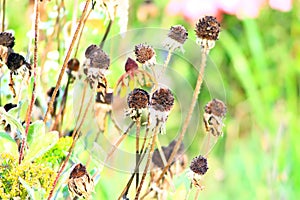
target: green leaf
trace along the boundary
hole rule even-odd
[[[23,185],[27,192],[31,200],[35,200],[36,198],[36,200],[43,199],[43,198],[45,194],[46,193],[44,188],[40,188],[38,189],[30,187],[30,186],[25,180],[20,177],[19,176],[19,180],[22,185]]]
[[[39,138],[40,135],[45,135],[45,125],[43,121],[42,120],[38,120],[38,121],[33,122],[35,123],[30,124],[28,132],[27,141],[29,145],[30,148],[32,144],[33,143],[35,138]]]
[[[4,109],[0,109],[0,116],[3,117],[4,117],[4,118],[7,122],[9,124],[16,127],[19,132],[21,133],[21,135],[22,139],[25,135],[25,130],[24,128],[18,120],[10,114],[5,111]]]
[[[0,132],[0,152],[3,153],[8,153],[14,156],[14,157],[18,157],[18,147],[14,139],[9,136],[11,135],[8,135],[8,134],[4,132]]]
[[[57,142],[59,138],[58,133],[57,131],[53,131],[46,134],[40,134],[35,137],[32,142],[26,155],[25,156],[24,160],[28,161],[32,161],[37,158],[43,155],[44,154],[54,146]]]

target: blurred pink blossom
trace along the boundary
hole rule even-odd
[[[289,11],[292,6],[292,0],[252,0],[248,1],[238,0],[171,0],[167,7],[168,14],[173,15],[181,15],[187,20],[193,22],[199,18],[205,15],[211,15],[219,17],[223,13],[234,15],[241,19],[246,18],[255,18],[259,15],[261,8],[269,3],[270,7],[277,10],[284,11]]]
[[[270,0],[269,3],[271,8],[281,11],[286,12],[290,10],[291,10],[292,6],[292,0]]]

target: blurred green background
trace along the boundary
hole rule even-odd
[[[220,14],[222,31],[214,49],[210,53],[210,59],[220,72],[225,89],[228,111],[225,122],[224,137],[219,140],[209,157],[209,170],[203,181],[205,188],[199,195],[204,199],[297,199],[300,195],[300,147],[298,143],[300,128],[299,112],[300,74],[300,2],[294,1],[292,8],[289,12],[280,12],[264,6],[256,19],[239,19],[234,15]],[[146,19],[139,18],[137,13],[149,11],[150,7],[145,10],[143,1],[130,1],[128,29],[148,27],[156,27],[168,29],[171,25],[182,24],[188,29],[190,40],[195,40],[194,23],[189,22],[180,15],[170,15],[165,11],[169,2],[165,0],[160,1],[156,0],[152,5],[157,9],[152,16]],[[31,27],[31,21],[30,17],[31,9],[27,1],[14,0],[7,2],[7,29],[15,31],[16,41],[15,50],[26,53],[28,46],[28,33]],[[100,199],[114,199],[125,185],[129,175],[106,168],[97,186],[95,198]],[[87,22],[78,53],[78,58],[83,58],[83,53],[88,44],[100,42],[106,26],[104,14],[95,12]],[[39,56],[43,54],[43,48],[48,45],[47,33],[55,21],[55,5],[61,2],[59,0],[47,2],[42,14],[40,51]],[[71,20],[73,11],[73,1],[65,1],[65,13],[62,24],[60,38],[54,36],[53,49],[57,49],[57,44],[61,44],[60,57],[56,62],[61,66],[64,54],[66,25]],[[199,134],[195,138],[188,135],[185,140],[193,140],[192,145],[186,150],[190,160],[199,154],[203,130],[202,125],[198,129]],[[44,90],[55,84],[58,74],[57,68],[49,70],[49,80],[40,82],[40,86]],[[199,105],[201,110],[210,97],[204,86],[199,97]],[[192,73],[185,73],[190,83],[195,86],[197,75]],[[114,68],[118,76],[109,75],[113,83],[123,71],[123,67]],[[109,37],[120,33],[118,24],[114,23]],[[171,128],[176,128],[177,122],[169,120],[167,125]],[[1,84],[1,96],[8,91],[8,87]],[[161,143],[166,144],[171,137],[165,137]],[[115,62],[115,66],[124,66],[123,62]],[[175,115],[180,117],[180,113],[174,113],[172,119]],[[2,104],[6,103],[2,97]]]

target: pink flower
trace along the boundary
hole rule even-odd
[[[290,10],[291,10],[292,6],[292,0],[270,0],[269,3],[271,8],[281,11],[286,12]]]
[[[246,18],[255,18],[259,16],[260,11],[262,7],[269,3],[270,7],[282,11],[289,11],[292,6],[292,0],[252,0],[248,1],[238,0],[171,0],[166,9],[169,15],[181,15],[189,21],[194,23],[196,20],[205,15],[217,16],[223,13],[234,15],[241,19]]]

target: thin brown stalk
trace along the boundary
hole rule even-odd
[[[33,86],[31,99],[26,115],[26,121],[25,119],[26,125],[25,132],[25,136],[22,140],[21,148],[19,156],[19,164],[21,164],[23,157],[24,151],[25,145],[26,147],[26,142],[30,124],[32,111],[35,99],[36,81],[37,72],[36,74],[37,65],[37,61],[38,45],[38,40],[39,16],[39,4],[38,0],[35,0],[34,13],[35,13],[34,28],[34,45],[33,72]]]
[[[132,173],[132,174],[124,189],[123,188],[122,192],[118,198],[119,200],[123,198],[121,197],[127,196],[128,192],[134,178],[135,174],[136,173]],[[135,172],[136,170],[136,168],[139,167],[147,152],[148,148],[150,144],[150,142],[143,152],[141,150],[141,154],[140,154],[141,156],[139,161],[134,170]]]
[[[111,19],[110,18],[109,23],[105,31],[105,33],[100,44],[100,48],[102,49],[103,47],[107,37],[111,29],[112,23],[113,25],[113,20]]]
[[[2,9],[2,32],[4,32],[5,28],[5,18],[6,4],[6,0],[3,0]]]
[[[51,111],[53,108],[53,103],[58,90],[62,80],[68,62],[77,38],[84,19],[88,9],[89,3],[92,1],[90,0],[86,0],[85,6],[83,11],[82,14],[82,15],[78,24],[70,45],[62,67],[57,81],[56,86],[53,93],[50,101],[43,121],[46,122],[47,120],[48,115]]]
[[[197,189],[196,192],[194,199],[194,200],[198,200],[199,199],[200,191],[201,190]]]
[[[122,141],[124,140],[135,123],[133,122],[131,122],[131,123],[125,131],[118,139],[112,147],[108,154],[107,155],[103,163],[106,163],[113,154]],[[97,175],[97,174],[101,172],[103,168],[101,166],[95,173],[93,176],[94,179]]]
[[[186,117],[184,122],[183,127],[179,135],[179,137],[170,156],[166,165],[162,171],[159,177],[156,181],[157,185],[158,184],[160,180],[164,177],[164,175],[168,169],[172,162],[179,149],[181,143],[183,139],[187,129],[192,116],[193,111],[196,104],[203,80],[203,77],[206,64],[207,57],[209,50],[205,49],[202,49],[202,54],[201,56],[202,58],[200,66],[200,71],[198,75],[196,86],[193,95],[192,100],[190,105],[189,110]]]
[[[80,130],[82,126],[88,112],[88,110],[91,104],[92,98],[93,100],[93,95],[91,95],[88,102],[85,110],[81,121],[78,127],[77,128],[75,127],[74,131],[72,144],[68,151],[68,153],[65,159],[61,165],[60,169],[57,174],[51,190],[48,197],[48,200],[50,200],[53,195],[53,193],[60,177],[67,164],[74,149],[78,138],[79,138]],[[81,105],[81,109],[83,107],[84,101],[82,101]],[[78,119],[79,121],[79,116]]]
[[[140,135],[141,121],[141,117],[138,117],[136,121],[136,166],[138,165],[140,155],[139,150],[139,139]],[[139,167],[136,167],[136,171],[135,170],[136,176],[136,189],[138,188],[139,180]]]
[[[157,122],[157,124],[152,137],[153,137],[151,142],[151,146],[147,159],[146,165],[144,169],[140,184],[138,188],[135,196],[135,200],[138,200],[146,177],[148,169],[150,165],[156,142],[157,134],[159,126],[158,125],[159,122]]]

